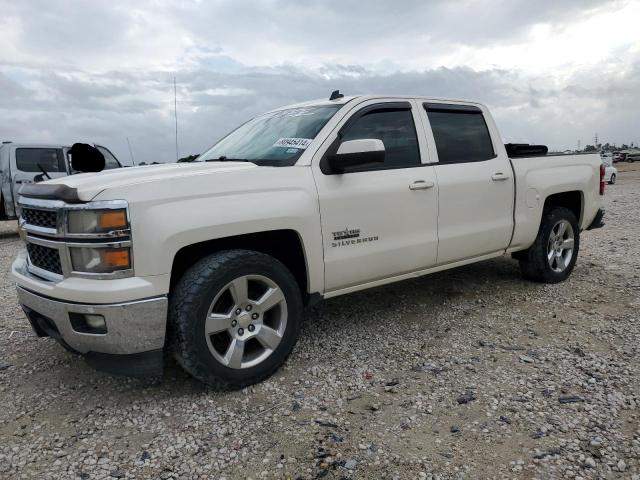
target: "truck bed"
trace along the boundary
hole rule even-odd
[[[515,179],[514,228],[511,244],[508,251],[515,251],[530,247],[531,242],[536,236],[540,223],[545,199],[554,194],[574,195],[581,200],[577,205],[582,205],[579,217],[579,225],[581,229],[586,229],[596,216],[600,204],[599,193],[599,171],[601,162],[599,154],[547,154],[509,158]]]

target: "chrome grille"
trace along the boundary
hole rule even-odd
[[[22,210],[21,215],[23,219],[27,224],[39,227],[54,229],[54,231],[57,227],[57,211],[43,210],[23,207]]]
[[[36,267],[59,275],[63,274],[59,252],[57,249],[42,246],[37,244],[27,243],[27,250],[31,264]]]

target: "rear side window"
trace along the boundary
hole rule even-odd
[[[41,173],[43,168],[47,172],[66,172],[63,157],[62,150],[55,148],[17,148],[15,153],[16,157],[16,166],[18,170],[25,172],[34,172]]]
[[[383,165],[366,168],[366,170],[410,167],[421,164],[417,135],[411,111],[410,109],[381,109],[368,112],[353,122],[342,135],[342,141],[362,139],[380,139],[385,145],[385,160]]]
[[[458,163],[484,161],[495,157],[495,153],[493,148],[489,131],[481,111],[475,107],[449,109],[445,106],[426,106],[427,113],[433,133],[438,155],[439,163]]]

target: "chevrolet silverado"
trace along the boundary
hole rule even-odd
[[[344,96],[334,91],[331,98],[284,107],[253,118],[223,138],[192,163],[149,166],[76,175],[21,187],[19,228],[27,246],[11,266],[21,304],[37,336],[51,336],[101,370],[134,375],[156,375],[162,372],[164,353],[169,351],[192,376],[218,388],[238,388],[263,380],[280,367],[295,346],[306,305],[328,298],[508,254],[518,261],[524,278],[550,284],[565,280],[575,267],[583,231],[602,226],[604,175],[599,155],[547,155],[546,147],[503,143],[488,108],[476,102],[400,96]]]

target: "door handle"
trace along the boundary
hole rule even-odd
[[[431,181],[419,180],[409,185],[409,189],[412,190],[420,190],[433,188],[435,184]]]
[[[508,179],[510,177],[509,176],[501,172],[497,172],[492,175],[491,178],[494,181],[504,181]]]

